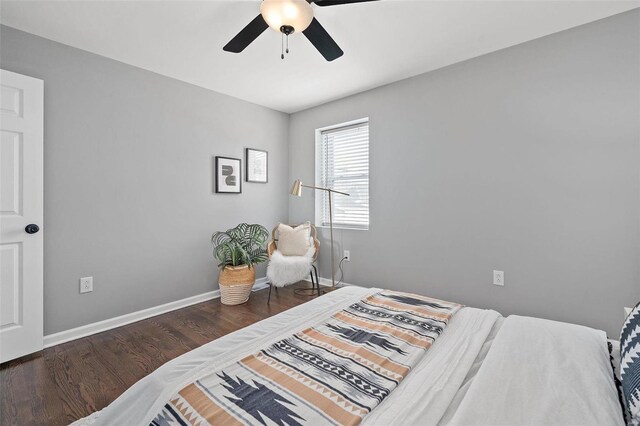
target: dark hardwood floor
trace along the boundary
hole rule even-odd
[[[171,359],[222,336],[312,299],[294,294],[294,288],[309,286],[309,282],[298,284],[272,292],[271,303],[267,305],[268,290],[262,290],[252,293],[250,300],[243,305],[225,306],[217,299],[195,305],[108,331],[49,348],[35,354],[5,363],[0,365],[0,425],[66,425],[105,407],[133,384]]]

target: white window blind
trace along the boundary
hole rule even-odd
[[[369,223],[369,127],[368,122],[354,124],[327,129],[320,131],[319,168],[320,186],[343,192],[350,193],[349,197],[338,194],[332,194],[333,208],[333,224],[337,227],[368,229]],[[318,222],[322,225],[329,225],[329,200],[327,191],[320,191],[317,195],[321,197],[319,211],[321,216]]]

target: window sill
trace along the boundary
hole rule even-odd
[[[334,225],[333,228],[335,230],[343,230],[364,231],[368,231],[369,229],[368,227],[366,228],[353,227],[345,226]],[[319,229],[330,229],[330,225],[314,225]]]

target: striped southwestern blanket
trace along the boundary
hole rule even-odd
[[[239,424],[258,425],[274,424],[291,426],[317,424],[356,425],[391,393],[432,345],[461,305],[412,294],[390,291],[380,291],[349,306],[316,325],[305,329],[273,344],[222,369],[206,373],[173,396],[151,423],[152,426],[187,425],[235,425]]]

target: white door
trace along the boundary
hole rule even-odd
[[[43,81],[0,69],[0,363],[43,349],[43,233],[42,229],[43,223]]]

